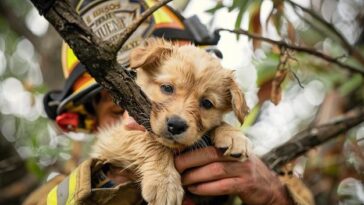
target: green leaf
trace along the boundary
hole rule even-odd
[[[250,0],[240,0],[240,1],[238,0],[238,3],[235,3],[238,5],[236,5],[239,9],[239,10],[236,20],[235,25],[235,29],[239,29],[241,25],[243,15],[246,10],[246,9],[251,2]]]
[[[235,9],[239,8],[239,5],[240,3],[245,1],[246,0],[240,1],[242,0],[233,0],[233,3],[228,9],[229,12],[233,11]]]
[[[256,64],[257,74],[257,85],[260,86],[273,78],[276,72],[278,63],[279,63],[279,54],[271,53],[266,53],[267,57],[260,62]]]
[[[274,25],[276,30],[278,34],[281,34],[282,20],[282,16],[283,16],[282,12],[278,12],[278,10],[276,13],[271,16],[271,20],[273,24]]]
[[[219,2],[212,8],[205,11],[208,13],[213,14],[217,11],[223,8],[225,8],[225,5],[223,3]]]
[[[346,96],[356,90],[360,88],[363,84],[363,78],[360,74],[356,74],[349,80],[345,81],[345,83],[344,84],[340,86],[339,91],[342,94],[340,95]]]
[[[35,175],[40,179],[44,178],[46,174],[44,170],[40,167],[39,166],[34,158],[29,158],[26,162],[26,166],[29,171]]]

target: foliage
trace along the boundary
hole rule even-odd
[[[44,94],[48,89],[43,82],[40,66],[41,54],[37,52],[36,47],[39,45],[35,45],[22,34],[14,30],[11,24],[12,22],[7,19],[4,13],[0,17],[0,100],[0,109],[1,135],[15,146],[19,154],[25,161],[27,169],[41,180],[45,177],[50,165],[54,164],[55,159],[58,158],[60,153],[65,151],[64,148],[58,148],[58,145],[51,141],[49,130],[49,121],[46,117],[42,106],[42,99]],[[14,9],[14,14],[25,21],[33,7],[28,3],[22,1],[16,0],[14,1],[3,1],[6,5]]]

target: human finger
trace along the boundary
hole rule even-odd
[[[125,111],[122,117],[122,118],[125,122],[125,128],[128,130],[136,130],[145,131],[145,128],[141,125],[140,125],[130,116],[129,115],[127,111]]]
[[[191,152],[184,153],[175,157],[175,166],[178,172],[181,173],[187,169],[205,165],[213,162],[220,161],[228,161],[229,159],[224,157],[220,151],[214,147],[210,146],[209,147],[198,149]]]
[[[241,178],[235,177],[231,177],[233,178],[227,178],[219,180],[204,183],[196,184],[187,187],[188,190],[192,193],[197,195],[208,196],[228,195],[233,194],[240,193],[242,188],[241,185],[244,184],[244,180]]]
[[[194,184],[211,181],[219,180],[219,179],[235,177],[242,175],[244,172],[243,167],[241,162],[215,162],[202,166],[186,171],[182,176],[182,181],[183,185],[189,185]]]
[[[110,179],[117,184],[121,184],[126,182],[135,180],[135,176],[128,170],[123,168],[111,167],[109,171],[107,173],[108,178]]]

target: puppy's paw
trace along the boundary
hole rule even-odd
[[[223,152],[225,156],[230,156],[235,158],[244,159],[248,158],[250,154],[252,151],[252,144],[248,138],[239,130],[235,128],[231,127],[230,129],[226,129],[226,128],[216,132],[214,138],[214,142],[215,146]]]
[[[158,180],[153,181],[155,182],[144,184],[142,187],[142,195],[146,202],[150,205],[181,205],[182,203],[183,198],[184,194],[184,191],[180,183],[181,182],[175,183],[159,183]]]

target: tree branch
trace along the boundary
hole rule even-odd
[[[300,47],[295,45],[289,44],[283,41],[279,41],[267,38],[247,31],[242,29],[233,30],[227,29],[218,29],[217,32],[223,31],[227,31],[233,33],[244,35],[248,36],[248,37],[259,40],[282,47],[300,52],[306,53],[320,58],[328,62],[333,63],[352,72],[357,73],[364,75],[364,70],[355,67],[341,62],[337,59],[329,56],[323,53],[317,51],[313,49],[305,47]]]
[[[364,57],[356,48],[351,45],[350,44],[346,39],[335,27],[320,16],[311,10],[304,7],[290,0],[286,0],[286,2],[290,3],[293,8],[294,6],[294,11],[297,7],[306,13],[307,13],[312,17],[318,21],[322,24],[337,36],[341,42],[341,45],[348,51],[349,55],[350,55],[360,63],[363,65],[364,65]]]
[[[173,0],[163,0],[158,2],[151,7],[139,16],[139,18],[135,20],[131,26],[127,27],[125,31],[118,40],[119,41],[115,42],[113,46],[115,50],[114,51],[116,52],[120,50],[124,44],[137,28],[154,12],[163,6],[172,1]]]
[[[44,3],[44,0],[31,0],[38,10],[54,27],[73,50],[78,58],[86,67],[91,76],[102,86],[108,90],[117,104],[128,110],[131,116],[139,123],[151,131],[149,122],[151,107],[151,102],[128,74],[116,60],[117,51],[114,46],[109,43],[103,41],[94,34],[72,7],[68,1],[60,0],[55,0]],[[136,22],[127,27],[125,31],[133,32],[135,27]],[[142,16],[146,17],[152,13],[150,8]],[[155,7],[151,7],[155,9],[164,5],[160,3]],[[122,46],[123,41],[120,41],[118,46]],[[131,35],[126,33],[124,39]],[[169,2],[166,0],[163,3]]]
[[[325,124],[315,127],[307,129],[299,133],[295,136],[289,141],[266,154],[262,158],[265,163],[270,166],[271,169],[275,170],[286,163],[292,160],[305,153],[309,150],[334,138],[354,127],[364,121],[364,108],[360,108],[335,119],[329,123]]]
[[[20,204],[22,199],[30,193],[38,184],[38,183],[34,176],[30,173],[27,174],[26,162],[20,156],[14,147],[13,144],[6,140],[3,135],[0,134],[0,194],[0,204]]]

